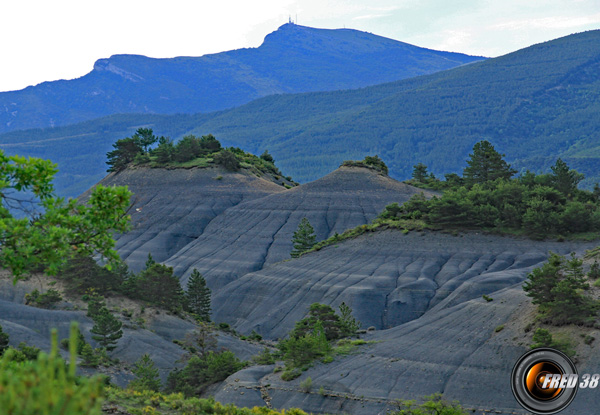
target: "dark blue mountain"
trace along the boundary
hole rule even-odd
[[[18,91],[0,93],[0,132],[31,128],[65,125],[117,113],[154,113],[167,114],[208,112],[239,106],[257,98],[273,94],[351,89],[427,74],[483,59],[462,54],[442,52],[421,48],[398,41],[351,29],[318,29],[291,24],[286,24],[267,36],[260,47],[237,50],[198,57],[179,57],[167,59],[156,59],[135,55],[118,55],[96,61],[93,71],[79,79],[48,82]]]

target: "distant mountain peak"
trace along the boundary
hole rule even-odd
[[[456,67],[482,58],[429,50],[356,30],[345,29],[320,29],[287,23],[265,37],[263,44],[257,48],[247,48],[197,57],[182,57],[158,59],[137,55],[114,55],[107,59],[99,59],[90,73],[74,80],[46,83],[23,90],[0,93],[0,108],[11,108],[11,111],[0,111],[0,133],[14,130],[71,124],[113,114],[138,112],[160,114],[211,112],[236,107],[258,98],[275,94],[354,89],[431,73]]]

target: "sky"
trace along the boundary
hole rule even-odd
[[[266,35],[288,21],[290,16],[300,25],[322,28],[353,28],[428,48],[491,57],[499,56],[531,45],[585,30],[600,29],[600,0],[368,0],[257,0],[249,1],[211,0],[117,0],[19,0],[3,2],[0,8],[0,48],[2,59],[0,67],[0,91],[15,90],[47,81],[80,77],[91,71],[96,60],[116,54],[139,54],[153,57],[196,56],[246,47],[258,47]]]

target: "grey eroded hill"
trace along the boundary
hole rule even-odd
[[[365,328],[369,325],[395,327],[362,335],[365,340],[375,340],[375,344],[363,346],[354,354],[338,358],[330,364],[317,364],[293,382],[283,382],[270,366],[249,368],[232,375],[215,395],[216,400],[243,405],[259,404],[265,387],[274,408],[300,407],[308,412],[362,415],[383,414],[394,407],[395,399],[419,399],[423,396],[441,391],[447,399],[458,399],[466,408],[525,414],[512,396],[509,384],[510,373],[518,358],[529,349],[526,344],[514,340],[523,336],[523,327],[508,324],[532,308],[520,285],[530,270],[545,260],[550,250],[564,254],[571,251],[581,253],[598,243],[567,243],[539,242],[471,233],[455,236],[429,232],[403,234],[397,231],[385,231],[359,237],[285,263],[280,263],[243,277],[227,286],[217,294],[215,302],[220,303],[227,297],[227,306],[215,310],[215,318],[231,321],[241,331],[255,329],[270,337],[283,336],[304,313],[312,301],[335,305],[343,301],[349,303]],[[583,391],[566,413],[577,414],[599,405],[600,399],[593,391]],[[580,363],[581,373],[599,373],[600,352],[595,347],[590,357]],[[312,391],[307,394],[298,385],[309,376],[312,380]],[[482,294],[492,296],[493,302],[484,301]],[[505,324],[507,328],[497,333],[495,328]],[[322,386],[325,393],[317,392]]]
[[[132,198],[133,204],[130,212],[132,219],[132,230],[117,237],[117,248],[121,256],[135,272],[143,267],[149,252],[156,261],[162,262],[202,234],[208,224],[227,209],[246,201],[285,191],[283,186],[275,184],[266,177],[257,177],[244,170],[234,173],[215,167],[202,169],[172,169],[134,168],[110,174],[99,183],[106,186],[115,185],[126,185],[133,194]],[[89,191],[82,195],[83,200],[89,196]]]
[[[227,321],[243,334],[255,330],[267,338],[281,338],[289,332],[297,321],[304,317],[310,305],[316,301],[337,307],[342,301],[351,306],[364,328],[371,326],[381,329],[394,327],[418,318],[430,310],[442,310],[522,282],[530,270],[547,259],[549,251],[565,254],[575,250],[594,247],[594,243],[541,242],[472,233],[456,236],[439,232],[411,232],[407,234],[394,230],[369,234],[328,247],[295,260],[276,264],[243,276],[215,293],[213,316],[218,321]]]
[[[40,287],[37,280],[21,281],[14,285],[3,271],[0,277],[0,325],[10,337],[10,344],[15,347],[22,341],[46,351],[50,350],[50,330],[56,328],[60,339],[68,337],[71,321],[77,321],[86,339],[94,348],[99,346],[91,337],[89,331],[93,326],[93,321],[85,315],[85,311],[52,310],[37,308],[25,305],[24,297],[26,293]],[[178,361],[184,353],[182,348],[172,342],[177,339],[182,340],[187,333],[195,329],[195,324],[162,312],[151,316],[149,312],[145,317],[147,328],[137,328],[126,319],[124,320],[123,336],[119,341],[113,355],[129,367],[145,353],[150,355],[160,372],[163,383],[170,371],[181,365]],[[235,353],[240,359],[245,360],[257,354],[264,348],[260,345],[242,341],[228,334],[220,332],[217,335],[218,348],[225,348]],[[124,386],[132,377],[129,371],[124,368],[111,372],[114,382]]]
[[[290,258],[293,234],[302,218],[307,217],[315,230],[318,241],[351,228],[371,222],[390,202],[403,203],[417,192],[431,193],[399,182],[371,169],[359,167],[342,167],[322,178],[283,192],[241,203],[225,211],[211,222],[200,236],[189,243],[165,262],[173,266],[177,275],[183,276],[182,282],[185,287],[191,269],[196,268],[205,276],[211,288],[218,288],[247,273],[261,269],[264,265]]]

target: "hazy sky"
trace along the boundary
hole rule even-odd
[[[97,59],[123,53],[141,54],[153,57],[196,56],[245,47],[258,47],[265,36],[287,21],[289,14],[302,25],[324,28],[354,28],[429,48],[495,57],[537,43],[577,32],[600,28],[600,0],[339,0],[256,0],[252,1],[202,0],[106,0],[93,2],[88,0],[5,0],[0,8],[1,63],[0,68],[0,91],[19,89],[45,81],[79,77],[90,71]]]

